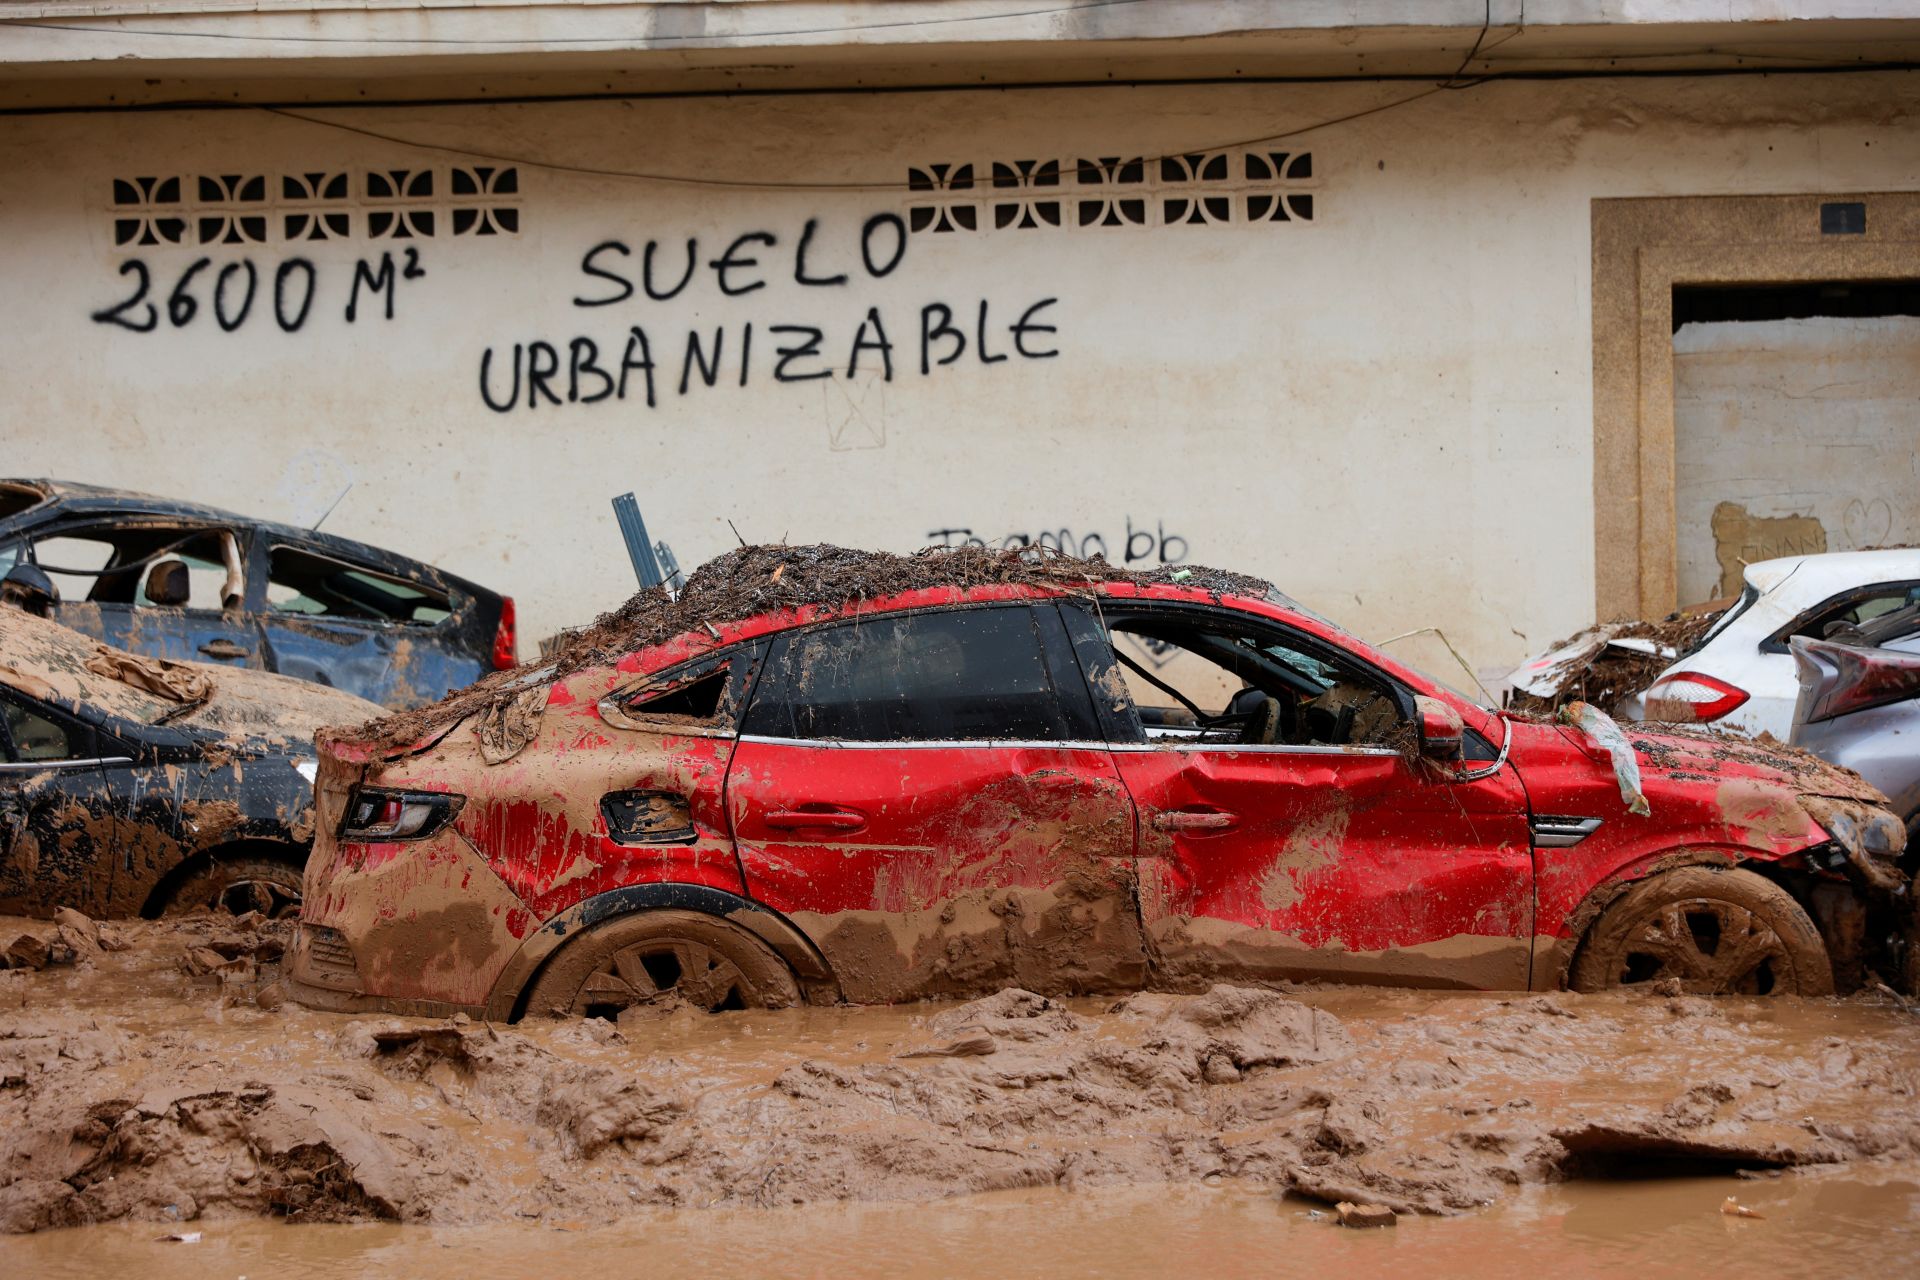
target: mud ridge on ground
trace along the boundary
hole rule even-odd
[[[811,606],[828,609],[917,589],[1018,584],[1069,590],[1107,582],[1175,584],[1220,594],[1267,595],[1272,585],[1245,575],[1194,565],[1171,565],[1143,571],[1121,569],[1097,556],[1085,559],[1038,548],[930,548],[909,556],[820,545],[762,545],[737,548],[696,568],[676,598],[659,588],[643,590],[589,626],[567,634],[556,652],[509,671],[495,673],[429,706],[381,717],[344,732],[357,740],[407,747],[507,699],[530,682],[543,684],[679,635],[769,612]]]
[[[1453,1214],[1491,1203],[1527,1183],[1664,1168],[1764,1170],[1920,1156],[1920,1018],[1905,1004],[1604,996],[1456,996],[1343,988],[1271,990],[1218,985],[1205,993],[1062,1002],[1015,989],[963,1004],[702,1016],[685,1010],[605,1021],[516,1025],[322,1015],[273,1002],[272,931],[203,918],[118,925],[126,951],[91,950],[67,966],[0,974],[0,1228],[15,1232],[122,1219],[159,1222],[263,1216],[299,1221],[380,1220],[465,1224],[523,1220],[609,1222],[636,1205],[699,1207],[935,1198],[1002,1188],[1233,1180],[1330,1201],[1381,1203],[1401,1212]],[[193,960],[229,950],[248,963],[209,969]]]

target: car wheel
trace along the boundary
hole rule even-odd
[[[1571,972],[1571,987],[1581,992],[1675,980],[1684,993],[1704,995],[1832,995],[1835,985],[1828,952],[1810,917],[1784,889],[1749,871],[1709,867],[1687,867],[1660,874],[1634,886],[1603,912],[1589,933]]]
[[[528,1014],[564,1017],[613,1017],[626,1008],[680,1002],[711,1012],[791,1006],[799,1001],[799,987],[785,962],[759,939],[724,920],[693,911],[661,910],[637,914],[601,924],[572,940],[547,962],[528,995]]]
[[[243,858],[217,861],[186,878],[176,886],[161,911],[168,916],[201,910],[224,911],[237,915],[256,910],[270,918],[289,918],[298,914],[302,888],[302,869],[270,859]]]

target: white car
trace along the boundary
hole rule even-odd
[[[1642,693],[1621,703],[1622,718],[1685,723],[1711,723],[1715,728],[1752,736],[1766,732],[1783,742],[1790,740],[1799,688],[1795,661],[1787,643],[1793,635],[1824,639],[1829,629],[1862,623],[1920,600],[1920,548],[1792,556],[1751,564],[1745,569],[1743,593],[1692,649],[1683,654]]]

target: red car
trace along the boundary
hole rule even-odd
[[[1127,573],[915,586],[875,598],[703,615],[700,574],[628,644],[575,645],[573,661],[475,687],[432,722],[321,734],[317,837],[289,972],[294,998],[318,1007],[514,1018],[530,1012],[607,1016],[670,996],[710,1010],[840,1001],[887,1002],[1019,987],[1064,994],[1229,980],[1319,979],[1479,989],[1589,989],[1672,980],[1688,992],[1825,994],[1860,982],[1867,967],[1906,983],[1911,929],[1901,825],[1864,781],[1797,753],[1636,726],[1610,759],[1611,722],[1550,723],[1489,711],[1246,578]],[[735,552],[729,580],[772,574],[760,598],[778,601],[783,548]],[[908,560],[923,581],[941,572],[925,555]]]

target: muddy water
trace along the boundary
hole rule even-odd
[[[133,948],[0,982],[0,1225],[0,1275],[334,1275],[678,1273],[889,1275],[1077,1273],[1265,1275],[1319,1265],[1346,1274],[1599,1275],[1914,1273],[1920,1236],[1920,1016],[1895,1001],[1778,1001],[1457,995],[1331,988],[1055,1002],[1013,991],[967,1004],[635,1019],[623,1023],[487,1025],[322,1015],[258,1002],[273,966],[252,964],[226,924],[191,922],[124,926]],[[1363,1234],[1331,1225],[1326,1202],[1344,1196],[1403,1209],[1394,1229]],[[244,954],[223,975],[186,972],[211,945]],[[1728,1194],[1766,1216],[1748,1220],[1719,1213]],[[193,1245],[156,1242],[172,1230],[202,1233]]]
[[[1329,1225],[1316,1207],[1233,1186],[990,1193],[930,1204],[831,1205],[779,1210],[643,1211],[606,1228],[531,1227],[292,1226],[261,1222],[207,1223],[197,1244],[159,1243],[152,1225],[80,1228],[0,1241],[0,1270],[47,1280],[136,1273],[145,1280],[211,1280],[215,1277],[487,1275],[498,1280],[575,1275],[778,1275],[888,1278],[1037,1275],[1268,1277],[1276,1274],[1633,1277],[1911,1275],[1920,1255],[1920,1165],[1849,1174],[1801,1174],[1767,1182],[1690,1178],[1624,1183],[1577,1183],[1534,1189],[1474,1216],[1406,1219],[1391,1231],[1355,1232]],[[1767,1217],[1758,1221],[1726,1217],[1717,1211],[1728,1193]]]

